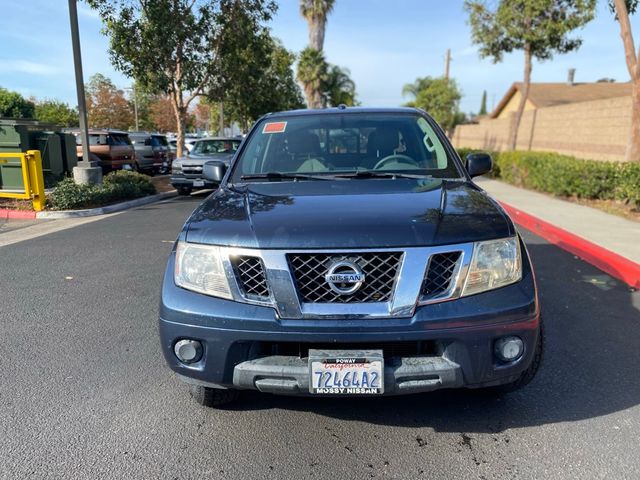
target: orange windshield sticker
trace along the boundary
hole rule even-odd
[[[271,122],[265,124],[263,130],[263,134],[277,133],[281,133],[285,132],[287,122]]]

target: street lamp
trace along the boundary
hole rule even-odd
[[[80,131],[82,146],[82,162],[76,167],[74,167],[73,172],[75,182],[83,184],[98,183],[102,183],[102,171],[96,162],[91,162],[89,155],[89,138],[87,122],[86,103],[84,88],[78,21],[76,0],[68,0],[74,65],[77,97],[78,104]]]
[[[138,111],[137,96],[135,86],[133,83],[132,87],[126,87],[124,90],[132,92],[134,108],[135,124],[135,130],[139,132],[139,124]]]

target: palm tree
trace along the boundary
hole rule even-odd
[[[326,23],[328,14],[332,11],[335,0],[300,0],[300,10],[301,14],[307,21],[309,29],[309,45],[320,53],[323,49]]]
[[[422,78],[419,78],[413,83],[403,85],[402,94],[404,96],[411,96],[415,98],[419,95],[419,93],[427,88],[431,85],[432,81],[431,77],[426,77]]]
[[[301,52],[298,64],[297,80],[302,83],[308,108],[323,108],[326,100],[323,95],[324,87],[327,80],[327,64],[322,53],[312,47],[308,47]]]
[[[343,69],[336,65],[334,65],[328,71],[324,89],[328,102],[330,106],[337,106],[341,104],[352,106],[356,105],[355,95],[356,95],[355,89],[356,87],[354,82],[350,77],[350,73],[348,69]]]

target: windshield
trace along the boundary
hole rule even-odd
[[[151,136],[150,142],[152,147],[159,147],[168,146],[168,143],[166,137],[158,135],[153,135],[155,136]]]
[[[191,155],[200,155],[223,154],[235,153],[241,142],[240,140],[233,140],[203,140],[197,141],[194,145]]]
[[[118,146],[127,145],[131,145],[131,142],[128,136],[129,135],[117,134],[110,134],[107,139],[108,144],[111,145],[120,145]]]
[[[304,175],[339,175],[358,174],[361,179],[374,177],[391,178],[393,173],[430,176],[442,178],[460,178],[460,174],[434,129],[425,118],[417,114],[385,114],[377,113],[347,114],[337,113],[265,119],[255,129],[241,155],[235,163],[233,178],[235,182],[249,179],[254,181],[269,173],[269,178],[275,178],[274,174],[298,175],[301,179]],[[370,176],[361,174],[370,171]]]

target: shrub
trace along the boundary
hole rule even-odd
[[[491,154],[494,160],[493,176],[515,185],[560,196],[590,199],[617,200],[640,205],[640,163],[607,162],[582,159],[550,152],[508,151]],[[457,150],[462,157],[476,150],[466,149]]]
[[[47,199],[49,208],[56,210],[87,208],[101,206],[119,201],[142,197],[155,193],[155,187],[147,176],[133,172],[117,171],[105,176],[101,185],[77,185],[72,178],[66,178],[57,184]]]

